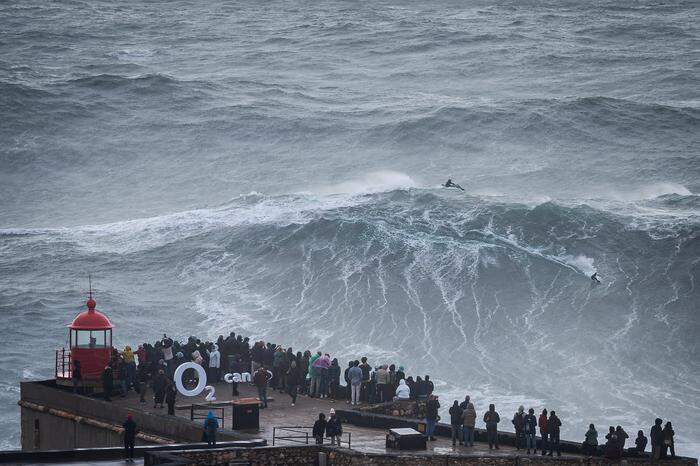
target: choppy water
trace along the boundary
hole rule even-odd
[[[432,373],[446,399],[471,392],[481,412],[491,400],[507,415],[519,404],[555,408],[564,421],[564,437],[580,440],[589,422],[647,431],[656,416],[674,421],[679,453],[700,456],[700,329],[698,280],[700,256],[700,39],[698,2],[441,1],[305,2],[100,2],[27,0],[0,3],[0,327],[0,404],[2,448],[18,446],[17,380],[51,375],[52,349],[65,343],[65,324],[80,310],[88,271],[95,277],[98,304],[116,323],[120,345],[163,333],[216,335],[233,330],[309,348],[321,346],[339,355],[400,362],[411,372]],[[449,175],[466,187],[464,194],[438,188]],[[593,288],[587,276],[598,269],[605,283]]]

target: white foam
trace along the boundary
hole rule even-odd
[[[400,172],[385,170],[387,171],[378,171],[369,173],[361,177],[331,185],[323,186],[310,190],[323,195],[338,194],[367,194],[385,192],[401,189],[417,188],[418,184],[409,176]]]

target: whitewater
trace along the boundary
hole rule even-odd
[[[29,1],[0,3],[0,359],[0,448],[19,447],[19,380],[52,377],[53,349],[66,345],[66,324],[82,309],[91,273],[98,305],[116,325],[115,344],[133,346],[161,335],[215,337],[232,331],[302,349],[325,349],[343,361],[365,355],[371,363],[394,362],[413,374],[430,374],[444,400],[461,399],[469,392],[480,413],[493,401],[506,419],[520,406],[555,409],[563,421],[562,437],[579,442],[591,421],[601,431],[612,425],[648,432],[656,416],[674,422],[678,454],[700,457],[700,290],[697,285],[700,273],[700,39],[698,2],[442,1],[314,2]],[[465,192],[440,187],[448,177],[466,188]],[[597,287],[588,277],[596,270],[603,279]]]

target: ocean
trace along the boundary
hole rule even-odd
[[[555,409],[563,422],[562,437],[579,442],[591,421],[604,433],[609,425],[622,425],[632,438],[659,417],[673,422],[680,455],[700,456],[700,152],[700,3],[692,0],[588,1],[289,1],[239,2],[25,0],[0,2],[0,370],[0,449],[19,447],[19,380],[53,377],[54,349],[66,345],[67,325],[84,307],[90,273],[98,307],[112,319],[119,347],[168,335],[214,337],[232,331],[305,349],[323,348],[344,361],[366,355],[373,364],[393,362],[415,375],[431,374],[444,405],[469,393],[481,414],[492,401],[507,420],[518,406]],[[465,188],[465,192],[440,187],[448,177]],[[588,277],[596,270],[603,279],[596,287]]]

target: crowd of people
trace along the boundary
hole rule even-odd
[[[538,418],[533,407],[526,412],[521,404],[511,420],[515,433],[515,445],[517,450],[525,449],[527,454],[538,454],[538,445],[536,436],[539,429],[540,440],[539,447],[542,455],[552,456],[556,452],[557,456],[561,456],[560,432],[562,423],[554,410],[548,413],[547,409],[543,409]],[[582,453],[592,456],[602,455],[609,459],[620,459],[625,451],[625,444],[629,436],[621,426],[610,426],[604,445],[599,445],[597,430],[591,423],[582,444]],[[462,403],[455,399],[449,411],[453,445],[474,446],[474,431],[477,414],[468,394]],[[651,456],[655,459],[666,458],[670,452],[671,458],[675,457],[674,437],[675,433],[669,421],[662,428],[663,420],[658,418],[650,429],[651,447]],[[502,421],[493,403],[482,417],[486,427],[487,441],[490,449],[499,449],[498,424]],[[429,440],[434,440],[434,430],[439,417],[438,412],[440,405],[437,396],[432,395],[428,398],[426,410],[426,434]],[[627,455],[644,455],[649,441],[641,429],[635,440],[635,446],[627,449]]]
[[[366,357],[352,361],[342,370],[337,359],[324,352],[298,351],[268,342],[258,341],[251,344],[249,338],[231,332],[228,337],[219,336],[216,342],[204,341],[191,336],[184,343],[165,336],[152,344],[144,343],[134,351],[127,345],[122,352],[114,350],[111,361],[102,374],[105,400],[110,400],[114,391],[124,397],[133,388],[140,396],[140,401],[145,403],[150,388],[155,409],[167,404],[168,414],[173,415],[177,394],[173,376],[178,366],[186,362],[195,362],[205,369],[209,383],[220,382],[226,372],[237,373],[250,372],[263,410],[268,407],[268,388],[288,394],[294,407],[298,395],[328,399],[332,402],[343,399],[350,405],[381,403],[396,400],[426,400],[426,437],[433,441],[436,424],[439,420],[440,405],[429,376],[407,377],[403,366],[392,364],[371,365]],[[548,412],[546,408],[536,417],[534,409],[520,406],[511,421],[515,431],[516,448],[526,450],[526,454],[538,453],[537,432],[540,436],[539,447],[542,455],[561,455],[560,440],[561,421],[554,411]],[[477,412],[469,396],[462,402],[455,400],[449,411],[453,445],[473,446]],[[622,456],[628,435],[621,426],[610,427],[604,444],[599,444],[597,431],[592,423],[586,433],[582,448],[584,453],[615,459]],[[674,432],[670,421],[662,428],[662,419],[657,419],[650,432],[651,454],[655,458],[675,457]],[[339,420],[332,409],[328,419],[322,412],[313,427],[313,436],[321,444],[325,434],[334,444],[343,432]],[[502,419],[492,403],[483,416],[490,449],[499,449],[498,426]],[[628,449],[628,454],[644,454],[649,441],[640,430],[633,448]],[[196,383],[194,371],[189,370],[183,376],[186,385]],[[74,383],[77,388],[76,374],[80,375],[80,362],[74,361]],[[238,382],[232,384],[232,396],[238,396]],[[211,421],[208,417],[206,430],[211,429]],[[341,376],[346,385],[341,385]]]

